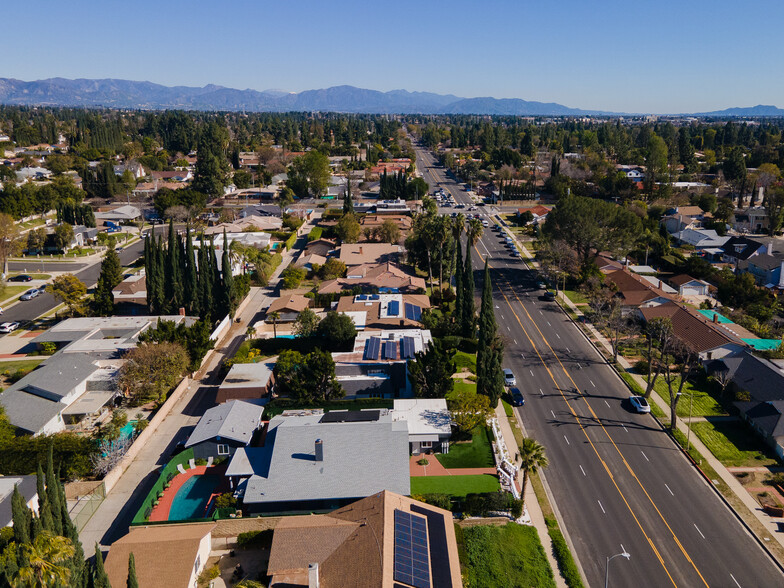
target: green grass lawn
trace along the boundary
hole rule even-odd
[[[486,427],[479,427],[472,432],[472,442],[456,443],[450,443],[449,453],[437,453],[435,455],[439,462],[447,469],[466,468],[476,468],[493,467],[494,463],[491,444],[489,437],[489,432]]]
[[[0,300],[4,302],[9,301],[19,296],[31,287],[24,285],[7,285],[5,287],[0,295]]]
[[[575,304],[587,304],[588,302],[587,298],[579,291],[571,290],[568,289],[563,291],[568,298]]]
[[[702,376],[695,381],[687,381],[683,389],[684,394],[678,403],[677,410],[677,416],[688,417],[690,413],[690,400],[687,394],[693,394],[691,412],[691,416],[725,416],[727,413],[720,404],[709,392],[712,385]],[[669,404],[669,391],[663,376],[659,376],[653,389]],[[677,391],[678,379],[673,385],[673,389]]]
[[[51,274],[39,273],[28,273],[29,276],[34,279],[47,280],[51,278]],[[23,272],[14,272],[16,273],[9,274],[9,278],[19,275],[23,275]]]
[[[476,372],[476,354],[469,354],[458,350],[453,357],[457,372],[459,372],[465,368],[475,374]]]
[[[455,381],[453,391],[447,395],[447,399],[448,399],[461,392],[466,391],[470,393],[476,394],[476,383],[471,382],[467,382]]]
[[[504,526],[487,526],[479,525],[463,529],[462,538],[464,549],[458,549],[465,560],[461,562],[466,569],[466,586],[480,586],[484,588],[531,587],[545,588],[554,587],[553,572],[548,563],[545,552],[534,527],[509,523]]]
[[[42,358],[32,359],[4,361],[0,361],[0,374],[4,372],[8,372],[12,373],[18,370],[31,370],[41,363],[47,357],[40,357]]]
[[[718,459],[727,467],[743,467],[772,465],[777,463],[763,443],[755,434],[752,429],[742,422],[700,422],[691,424],[693,431],[714,455]]]
[[[473,493],[495,492],[501,487],[497,477],[489,474],[482,475],[442,476],[416,476],[410,478],[411,494],[416,495],[435,493],[447,494],[454,496],[463,496]]]

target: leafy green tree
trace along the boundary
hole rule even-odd
[[[454,380],[452,376],[455,372],[455,364],[450,353],[444,349],[443,344],[439,341],[430,342],[425,350],[415,353],[414,360],[408,362],[409,379],[415,396],[421,398],[444,398],[454,389]]]
[[[652,198],[655,188],[657,182],[664,181],[668,181],[668,150],[667,145],[663,138],[654,134],[649,138],[646,154],[646,167],[645,182],[649,196]]]
[[[347,267],[345,263],[336,258],[332,257],[327,260],[325,264],[319,268],[318,275],[322,280],[331,280],[344,277],[347,271]]]
[[[47,588],[55,586],[67,585],[71,576],[71,569],[65,564],[74,554],[75,550],[70,540],[64,537],[55,535],[48,531],[42,531],[33,542],[19,545],[22,560],[26,564],[19,568],[12,582],[16,586],[31,586],[37,588]]]
[[[468,435],[476,428],[484,425],[492,413],[487,396],[477,394],[470,390],[462,389],[453,393],[447,401],[448,407],[453,421],[458,430],[464,435]]]
[[[722,164],[722,170],[726,179],[730,182],[737,194],[742,198],[747,176],[747,168],[745,159],[741,147],[733,147],[729,152],[728,156],[724,160]]]
[[[355,243],[358,241],[361,231],[361,227],[354,214],[344,214],[339,220],[334,229],[336,236],[344,243]]]
[[[319,348],[304,356],[298,352],[289,350],[282,351],[275,366],[276,387],[279,393],[301,402],[315,402],[324,401],[343,396],[344,392],[335,377],[335,366],[334,361],[330,353]]]
[[[293,324],[293,330],[294,334],[300,337],[309,337],[316,334],[320,320],[314,311],[309,308],[305,308],[298,315]]]
[[[54,228],[53,239],[54,244],[57,249],[65,250],[70,245],[74,238],[74,231],[72,225],[66,223],[62,223]]]
[[[130,398],[132,403],[137,405],[152,401],[159,403],[163,402],[167,394],[181,378],[189,363],[188,355],[182,346],[176,343],[162,342],[157,344],[143,343],[125,354],[125,362],[120,369],[118,380],[118,385]]]
[[[27,235],[27,242],[26,246],[29,253],[32,253],[43,250],[47,239],[47,233],[45,228],[42,227],[37,229],[31,229]]]
[[[229,164],[226,155],[229,139],[228,130],[213,120],[209,122],[203,127],[199,136],[197,151],[197,160],[193,185],[194,190],[214,197],[222,195],[229,169]]]
[[[119,257],[114,249],[107,250],[101,265],[101,270],[94,295],[94,309],[96,313],[101,316],[110,316],[114,310],[114,300],[112,292],[115,287],[122,281],[122,268]]]
[[[537,473],[539,469],[547,467],[548,461],[545,452],[544,447],[532,438],[524,438],[519,448],[519,454],[521,462],[520,467],[523,473],[523,481],[521,495],[524,502],[525,498],[525,493],[528,483],[531,474]]]
[[[289,168],[287,184],[299,198],[304,198],[311,194],[316,197],[326,194],[330,176],[329,160],[326,155],[317,150],[311,150],[306,155],[295,158]]]
[[[784,187],[777,186],[766,191],[763,201],[763,205],[768,216],[769,224],[768,230],[770,236],[774,236],[781,229],[784,224]]]
[[[87,291],[86,285],[73,274],[63,274],[53,279],[50,291],[55,298],[68,306],[69,312],[73,315],[77,315],[83,313],[83,300]]]
[[[316,329],[316,334],[326,340],[329,348],[334,349],[344,349],[356,336],[356,328],[350,316],[334,311],[329,311],[319,323]]]
[[[296,266],[289,266],[281,272],[282,285],[285,290],[297,289],[306,276],[306,271],[304,268]]]
[[[378,229],[378,236],[381,241],[386,243],[395,244],[399,242],[401,235],[400,227],[393,221],[387,218]]]

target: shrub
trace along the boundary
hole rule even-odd
[[[235,507],[237,502],[236,499],[230,491],[226,493],[222,494],[216,498],[215,503],[216,508],[220,509],[229,508]]]
[[[268,529],[266,530],[262,530],[243,532],[238,535],[237,539],[237,543],[239,547],[247,548],[253,546],[259,546],[271,544],[273,533],[273,529]]]
[[[197,580],[200,585],[205,585],[216,578],[220,575],[220,570],[218,564],[216,564],[208,568],[205,568],[199,576]]]
[[[291,250],[293,247],[298,237],[296,232],[295,232],[285,241],[284,245],[286,249]]]
[[[57,349],[56,343],[49,341],[45,341],[40,344],[40,350],[41,354],[46,355],[51,355],[55,353]]]
[[[292,266],[288,266],[281,274],[283,281],[283,288],[288,290],[297,288],[299,286],[306,276],[306,270],[303,268]]]
[[[424,466],[429,465],[429,461],[425,458],[422,458],[417,461],[418,466],[419,465],[420,465]]]
[[[198,466],[203,466],[208,464],[207,460],[203,458],[199,458],[195,460],[195,464]]]
[[[553,551],[560,571],[569,588],[583,588],[583,583],[581,577],[570,550],[559,528],[556,520],[550,517],[545,518],[549,534],[553,543]]]
[[[639,360],[634,364],[634,368],[637,374],[647,374],[649,367],[649,362],[646,360]]]
[[[309,242],[317,240],[321,238],[323,233],[323,227],[316,226],[309,232],[307,240]]]
[[[524,504],[522,499],[511,499],[510,502],[510,513],[513,519],[517,520],[522,516],[523,512],[523,508]]]
[[[451,499],[447,494],[437,493],[431,494],[426,494],[421,497],[421,500],[426,503],[443,509],[451,511],[452,509],[452,503]]]

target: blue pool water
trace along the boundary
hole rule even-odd
[[[217,487],[221,480],[220,476],[212,475],[200,475],[194,476],[187,480],[177,493],[172,503],[169,513],[169,520],[183,520],[199,518],[203,518],[206,516],[205,509],[212,494]]]
[[[120,429],[120,438],[124,439],[131,438],[134,432],[134,426],[137,421],[135,420],[131,420]]]

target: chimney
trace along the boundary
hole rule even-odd
[[[180,307],[178,312],[179,314],[179,316],[186,316],[186,312],[184,307]]]
[[[323,447],[323,442],[320,438],[315,441],[315,460],[318,462],[323,462],[324,458]],[[317,572],[317,567],[316,570]]]
[[[362,255],[363,253],[363,248],[361,245],[359,248],[359,255]]]
[[[772,240],[767,243],[766,252],[768,255],[772,255],[773,253],[773,244]]]
[[[319,588],[319,567],[318,563],[312,563],[308,565],[308,588]]]
[[[659,280],[658,284],[658,288],[663,290],[663,284],[662,280]]]
[[[714,312],[712,319],[713,324],[714,323],[718,323],[718,314]]]
[[[784,289],[784,261],[781,262],[780,270],[780,274],[779,283],[778,285],[779,289]]]

